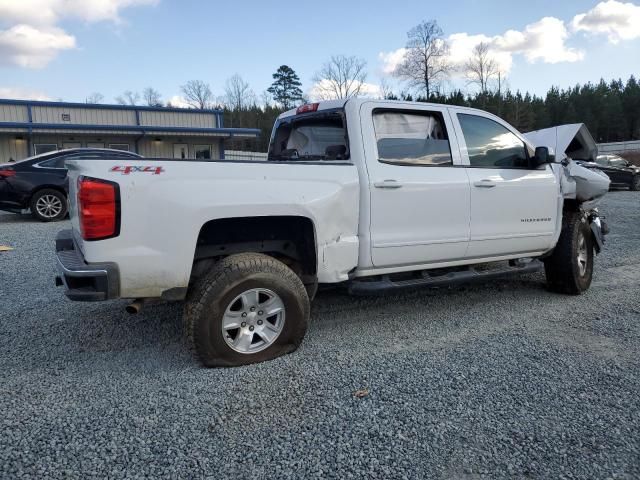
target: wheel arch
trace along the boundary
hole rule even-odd
[[[39,192],[43,190],[48,189],[55,190],[63,194],[67,199],[69,195],[66,189],[60,185],[50,184],[40,184],[32,189],[29,195],[27,203],[30,204],[34,196]]]
[[[305,216],[289,215],[275,215],[270,216],[230,217],[210,220],[204,223],[198,233],[193,261],[192,277],[198,277],[217,260],[236,253],[263,253],[279,259],[294,269],[305,284],[313,283],[317,277],[317,241],[316,228],[313,220]]]

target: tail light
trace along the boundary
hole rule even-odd
[[[311,112],[315,112],[318,110],[319,104],[320,103],[312,103],[310,104],[304,104],[297,108],[296,113],[297,114],[299,114]]]
[[[13,170],[8,169],[4,170],[0,170],[0,178],[5,178],[12,177],[16,175],[16,172]]]
[[[78,180],[77,205],[81,234],[84,240],[100,240],[118,236],[120,227],[120,197],[118,185],[113,182],[81,176]]]

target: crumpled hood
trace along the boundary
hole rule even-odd
[[[605,195],[608,191],[610,181],[607,175],[596,169],[589,169],[572,160],[579,160],[583,162],[594,162],[597,156],[597,146],[584,123],[562,125],[523,134],[535,147],[544,146],[553,151],[556,157],[556,163],[552,167],[560,182],[562,194],[565,199],[575,199],[582,203],[596,201]]]
[[[587,127],[582,123],[562,125],[530,132],[523,135],[536,147],[545,146],[554,152],[557,161],[561,161],[566,157],[576,160],[595,161],[598,153],[596,144]]]

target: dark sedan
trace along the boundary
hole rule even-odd
[[[108,149],[77,148],[49,152],[22,160],[18,162],[0,165],[0,210],[18,213],[23,213],[30,210],[34,218],[43,221],[57,221],[66,217],[68,208],[68,181],[65,161],[73,159],[91,160],[107,158],[133,159],[142,158],[140,155],[127,151]]]
[[[608,154],[598,155],[595,162],[581,162],[583,166],[600,170],[609,176],[611,181],[610,188],[628,188],[635,191],[640,190],[640,167],[634,165],[618,155]]]

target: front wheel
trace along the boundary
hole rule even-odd
[[[196,356],[204,366],[212,367],[245,365],[272,359],[295,350],[301,342],[308,328],[310,307],[308,295],[299,277],[289,268],[281,262],[264,254],[249,253],[228,256],[217,263],[209,273],[198,279],[191,289],[185,305],[184,318],[186,332]]]
[[[576,295],[582,293],[588,289],[591,283],[593,274],[594,256],[593,240],[588,221],[585,215],[579,212],[564,211],[562,230],[557,244],[552,255],[544,260],[546,278],[549,289],[556,292]]]
[[[63,220],[67,214],[68,209],[66,196],[62,192],[52,189],[42,189],[34,194],[31,200],[30,206],[33,217],[37,220],[48,222]]]

